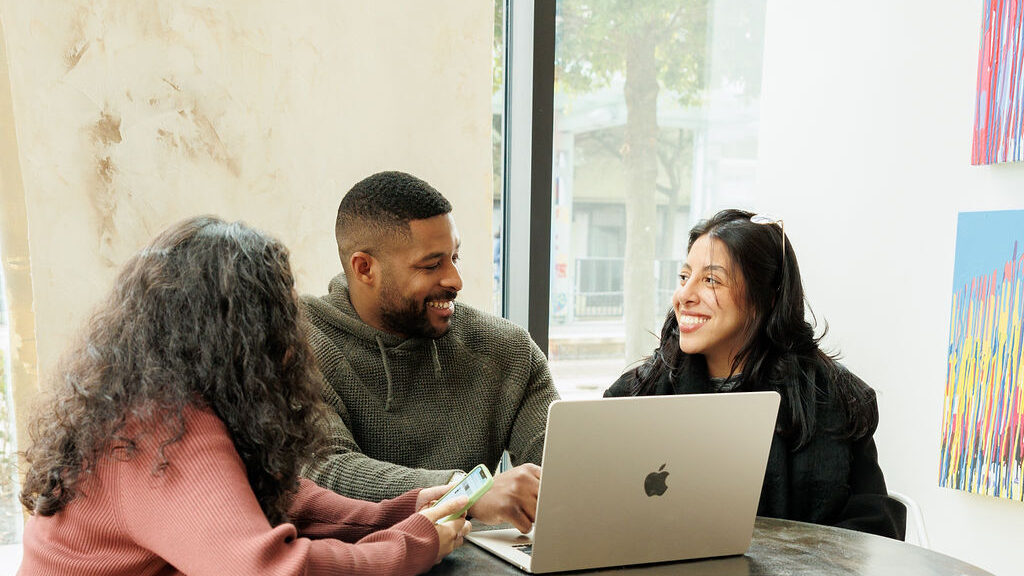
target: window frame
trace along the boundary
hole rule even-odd
[[[551,223],[555,39],[556,0],[498,0],[505,2],[506,46],[505,50],[504,165],[502,200],[503,205],[501,310],[503,316],[527,329],[544,354],[548,355],[551,262]]]

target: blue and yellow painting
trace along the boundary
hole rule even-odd
[[[939,482],[940,486],[1024,502],[1022,483],[1024,460],[1024,348],[1022,344],[1024,305],[1024,210],[960,213],[958,219],[948,354],[948,368],[944,399]]]

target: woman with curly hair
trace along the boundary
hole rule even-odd
[[[90,320],[79,344],[65,357],[50,400],[34,423],[22,502],[31,514],[24,533],[23,575],[92,575],[413,574],[425,571],[460,543],[471,525],[462,518],[435,524],[464,505],[464,499],[431,509],[424,506],[444,493],[445,486],[411,492],[378,504],[348,499],[299,478],[300,468],[318,454],[324,441],[319,377],[299,325],[299,312],[285,246],[245,225],[202,216],[175,225],[130,259],[120,274],[112,294]]]
[[[902,539],[905,527],[905,509],[888,497],[873,438],[879,419],[874,391],[820,348],[812,326],[805,318],[805,298],[795,253],[785,237],[781,221],[738,210],[724,210],[691,229],[686,259],[661,334],[661,344],[642,365],[624,374],[605,392],[605,396],[710,393],[774,390],[780,394],[781,401],[757,515],[831,525]]]

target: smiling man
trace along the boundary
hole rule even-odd
[[[302,298],[309,325],[309,339],[325,378],[324,396],[331,409],[332,452],[307,473],[313,480],[344,495],[375,501],[394,497],[412,488],[444,484],[481,462],[493,470],[506,448],[516,466],[495,478],[494,486],[469,510],[472,518],[487,523],[510,522],[525,533],[534,519],[548,404],[557,398],[545,358],[526,331],[508,321],[456,302],[462,283],[459,262],[460,238],[447,200],[426,182],[403,172],[379,172],[355,184],[340,203],[335,229],[343,271],[331,281],[327,296]]]

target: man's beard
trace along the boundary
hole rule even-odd
[[[440,329],[436,328],[429,320],[426,302],[404,297],[397,292],[391,283],[385,283],[382,291],[381,316],[381,321],[386,330],[409,338],[414,337],[439,338],[447,332],[450,326],[450,322]],[[427,300],[455,300],[456,292],[447,291],[437,295],[431,295]]]

